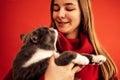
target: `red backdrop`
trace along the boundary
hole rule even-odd
[[[0,56],[0,80],[4,79],[3,78],[7,73],[11,67],[12,66],[12,62],[22,43],[19,37],[20,34],[22,33],[26,33],[33,29],[34,28],[39,27],[37,26],[42,25],[49,26],[50,22],[50,14],[49,10],[50,4],[50,0],[43,0],[45,1],[39,0],[0,0]],[[102,44],[105,48],[110,54],[113,59],[117,65],[120,72],[120,67],[119,69],[120,63],[119,55],[120,51],[120,28],[120,8],[119,10],[120,4],[120,0],[91,0],[92,2],[92,6],[95,22],[95,28],[99,39]]]

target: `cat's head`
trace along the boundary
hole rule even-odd
[[[55,29],[51,28],[44,27],[40,27],[36,29],[29,33],[24,35],[25,34],[21,34],[21,38],[23,42],[24,46],[31,46],[35,45],[42,49],[51,50],[56,50],[56,43],[58,35],[57,31]]]

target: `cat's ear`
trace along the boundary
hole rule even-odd
[[[38,43],[39,40],[37,34],[35,33],[31,33],[30,38],[31,39],[33,43]]]
[[[20,34],[20,38],[23,42],[23,38],[25,37],[25,34]]]

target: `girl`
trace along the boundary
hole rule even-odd
[[[55,60],[52,58],[49,66],[45,74],[45,76],[46,80],[62,80],[63,79],[59,79],[59,77],[67,77],[66,79],[64,78],[63,80],[73,80],[74,75],[75,73],[75,77],[82,80],[117,80],[116,76],[117,72],[117,69],[115,64],[109,55],[103,48],[98,41],[94,30],[93,19],[90,2],[90,0],[51,0],[51,18],[52,20],[51,27],[56,28],[59,32],[59,38],[57,47],[60,52],[67,50],[70,50],[75,51],[81,53],[81,52],[85,52],[91,54],[101,54],[106,56],[107,57],[107,61],[102,65],[98,66],[99,65],[88,65],[83,68],[78,68],[78,66],[74,68],[72,63],[66,67],[62,67],[60,68],[64,70],[66,69],[69,71],[67,72],[63,71],[64,73],[62,73],[59,67],[61,66],[56,66],[52,60]],[[59,70],[55,70],[51,72],[50,72],[53,68],[58,69]],[[79,70],[82,70],[77,73],[75,72]],[[69,76],[64,74],[65,73],[67,74],[68,72]],[[68,69],[70,66],[70,70]],[[71,72],[72,74],[69,74]],[[57,75],[58,73],[60,75]],[[57,79],[55,77],[57,76]],[[55,74],[56,72],[57,74]],[[51,76],[48,76],[49,75]],[[72,78],[71,76],[72,75]]]

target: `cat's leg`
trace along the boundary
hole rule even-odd
[[[106,61],[106,57],[102,55],[96,55],[86,54],[82,54],[85,56],[89,59],[91,65],[92,64],[101,64],[105,62]]]
[[[79,65],[85,65],[89,64],[90,61],[89,60],[86,56],[80,55],[79,53],[75,54],[77,55],[75,59],[74,59],[71,61]]]
[[[69,51],[65,51],[61,53],[60,54],[59,56],[56,52],[55,56],[56,60],[55,58],[55,63],[58,65],[62,66],[67,65],[74,59],[75,59],[76,55],[77,54],[73,54],[73,53]]]
[[[79,65],[85,65],[89,64],[89,59],[85,56],[79,54],[71,51],[66,51],[60,54],[60,55],[55,61],[57,65],[66,65],[70,63],[71,62],[72,62]]]
[[[106,61],[106,57],[102,55],[91,55],[93,56],[92,60],[93,64],[101,64],[105,62]]]

